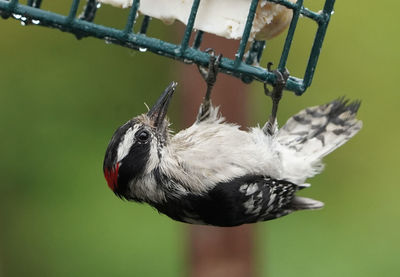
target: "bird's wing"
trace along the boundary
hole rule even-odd
[[[212,189],[203,195],[188,194],[178,199],[170,199],[163,204],[156,207],[159,211],[168,215],[173,219],[189,223],[213,225],[218,226],[234,226],[249,223],[268,220],[283,216],[295,210],[310,208],[303,204],[303,207],[292,207],[291,202],[296,198],[294,193],[302,187],[287,181],[281,180],[277,180],[264,176],[244,176],[227,182],[219,183]]]
[[[210,193],[211,198],[220,199],[218,202],[224,203],[226,213],[230,214],[230,220],[241,224],[267,220],[276,218],[287,214],[291,212],[284,209],[288,206],[294,197],[294,194],[300,187],[288,181],[272,179],[266,176],[245,176],[225,183],[218,184]]]

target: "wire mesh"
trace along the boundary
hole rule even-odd
[[[150,16],[144,16],[139,31],[135,33],[133,29],[135,25],[140,3],[140,0],[133,0],[124,29],[118,29],[94,23],[96,12],[100,5],[97,0],[87,0],[82,12],[78,15],[79,0],[72,0],[71,6],[67,16],[41,9],[42,0],[28,0],[26,5],[20,4],[18,0],[0,0],[0,16],[5,19],[12,18],[20,21],[24,25],[37,25],[54,28],[74,34],[78,39],[86,37],[94,37],[135,50],[146,49],[151,52],[187,63],[193,63],[206,66],[209,60],[209,54],[200,50],[203,35],[203,31],[197,31],[192,46],[189,45],[190,38],[194,32],[194,25],[199,5],[201,0],[194,0],[182,39],[180,44],[174,44],[146,35],[150,20]],[[283,70],[286,66],[298,20],[301,15],[315,21],[318,25],[305,71],[302,78],[290,76],[286,85],[286,89],[301,95],[311,84],[323,42],[333,9],[335,0],[326,0],[323,9],[316,13],[304,7],[303,0],[292,3],[286,0],[267,0],[293,10],[293,16],[286,37],[279,63],[278,69]],[[257,7],[260,0],[252,0],[250,6],[243,34],[234,59],[222,58],[220,65],[220,72],[240,78],[246,83],[256,80],[271,84],[275,83],[275,75],[264,68],[257,65],[265,48],[265,41],[254,40],[251,45],[247,54],[245,53]]]

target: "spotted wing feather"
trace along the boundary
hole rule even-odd
[[[322,207],[322,203],[308,198],[300,199],[295,196],[295,192],[304,187],[282,180],[276,180],[269,177],[261,176],[245,176],[227,182],[218,184],[206,194],[202,195],[189,194],[182,198],[176,199],[171,198],[162,205],[157,204],[155,205],[158,210],[176,220],[189,223],[222,226],[234,226],[249,223],[274,219],[290,213],[296,210],[307,209],[313,209]]]

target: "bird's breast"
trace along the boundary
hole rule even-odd
[[[266,175],[279,177],[279,157],[272,152],[269,142],[265,135],[261,139],[254,137],[253,133],[240,130],[235,125],[223,124],[213,125],[209,124],[209,126],[198,126],[192,127],[180,132],[173,137],[170,144],[165,152],[165,157],[164,161],[170,161],[170,166],[165,165],[163,169],[175,168],[179,167],[183,172],[183,176],[178,176],[178,180],[185,178],[184,183],[188,183],[189,186],[200,186],[202,190],[206,190],[220,182],[225,182],[238,177],[250,174]],[[171,169],[171,174],[175,174]]]

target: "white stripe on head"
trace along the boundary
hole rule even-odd
[[[138,130],[140,126],[136,125],[134,127],[130,127],[126,132],[118,146],[117,158],[117,162],[119,162],[127,156],[129,152],[132,145],[134,144],[135,140],[135,134]]]
[[[150,144],[149,158],[147,162],[146,170],[145,174],[148,174],[157,167],[159,163],[158,148],[158,143],[156,138],[153,138]]]

